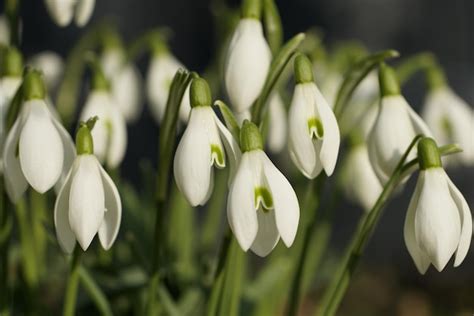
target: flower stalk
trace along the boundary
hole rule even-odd
[[[80,247],[76,245],[73,254],[71,261],[70,268],[65,296],[65,301],[63,309],[63,316],[71,316],[75,315],[75,311],[77,298],[78,288],[80,276],[81,264],[81,257],[84,251]]]

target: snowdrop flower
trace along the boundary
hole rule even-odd
[[[59,244],[64,252],[72,254],[77,240],[84,251],[88,248],[94,236],[98,234],[101,245],[106,250],[110,249],[116,238],[119,230],[122,212],[121,200],[117,189],[111,178],[102,167],[94,154],[94,145],[90,130],[86,123],[82,123],[76,137],[76,144],[77,156],[68,173],[66,180],[57,197],[54,209],[54,223]]]
[[[264,257],[268,255],[276,245],[281,237],[287,248],[291,246],[295,238],[299,221],[299,205],[296,194],[291,185],[285,177],[274,165],[264,152],[261,136],[257,126],[249,121],[244,121],[240,135],[240,143],[243,154],[236,173],[232,181],[228,197],[227,214],[229,224],[241,247],[245,251],[250,249],[259,256]]]
[[[70,24],[73,19],[74,19],[77,26],[82,27],[89,21],[94,9],[95,4],[95,0],[45,0],[45,4],[48,12],[55,23],[59,26],[64,27]]]
[[[127,144],[127,133],[125,121],[110,91],[109,83],[100,69],[96,69],[92,79],[92,89],[88,96],[80,117],[82,121],[94,116],[98,116],[99,120],[92,131],[92,135],[94,140],[94,152],[101,163],[105,162],[108,168],[116,168],[122,161],[125,155]]]
[[[296,85],[289,112],[289,145],[290,155],[293,161],[300,171],[308,178],[313,179],[324,169],[328,177],[333,173],[337,160],[340,142],[340,135],[338,125],[334,114],[314,82],[311,63],[305,55],[300,54],[295,59],[294,65]]]
[[[267,145],[269,150],[274,153],[278,153],[282,151],[286,144],[287,140],[287,116],[285,107],[282,98],[276,91],[270,96],[268,108],[269,117],[268,130]]]
[[[173,79],[176,73],[180,68],[185,69],[185,68],[168,50],[162,43],[154,52],[148,71],[146,82],[147,96],[150,105],[151,112],[156,122],[160,123],[164,115],[168,98],[170,87]],[[182,122],[186,122],[188,119],[191,107],[189,103],[189,87],[188,87],[181,103],[179,116]]]
[[[240,150],[237,143],[225,126],[220,121],[214,112],[211,107],[211,96],[208,84],[204,79],[198,78],[192,81],[190,91],[190,100],[192,107],[188,124],[178,145],[174,159],[174,175],[177,186],[187,200],[192,206],[203,205],[206,203],[212,192],[213,188],[213,167],[222,168],[226,167],[226,158],[230,165],[230,171],[232,175],[236,164],[240,157]]]
[[[127,61],[122,44],[119,38],[115,39],[109,39],[108,42],[112,42],[105,49],[101,59],[101,64],[106,76],[110,81],[111,85],[111,91],[116,103],[124,118],[128,123],[136,122],[142,110],[142,79],[140,73],[133,63]]]
[[[463,163],[467,165],[474,165],[474,112],[470,106],[456,94],[447,84],[442,69],[434,68],[427,72],[429,87],[429,91],[425,101],[422,116],[432,131],[438,143],[442,145],[453,143],[457,143],[463,148],[463,152],[458,155],[454,155],[446,158],[446,163]]]
[[[381,98],[377,117],[369,137],[368,145],[369,151],[369,158],[376,174],[383,185],[387,182],[403,154],[416,135],[421,134],[427,136],[431,136],[429,129],[423,121],[414,111],[400,93],[399,85],[393,69],[383,63],[379,70],[379,77]],[[416,153],[414,149],[409,155],[408,159],[412,159],[416,157]]]
[[[405,221],[404,232],[405,242],[409,252],[418,270],[422,275],[426,272],[430,264],[433,264],[438,271],[442,271],[454,253],[454,266],[456,267],[460,265],[468,252],[472,236],[472,217],[468,204],[461,193],[449,178],[443,169],[437,145],[432,138],[423,138],[418,144],[418,155],[420,172],[414,193],[410,202]]]
[[[64,63],[62,59],[59,55],[54,52],[50,51],[45,51],[35,55],[31,58],[30,63],[33,67],[42,71],[47,88],[51,91],[55,89],[58,85],[62,76],[64,68]]]
[[[57,183],[62,173],[68,170],[74,157],[74,146],[70,136],[61,124],[50,111],[45,100],[45,89],[44,84],[39,73],[35,71],[29,71],[25,76],[22,86],[23,100],[19,114],[6,139],[3,155],[6,188],[10,198],[15,203],[25,191],[30,184],[38,193],[44,193]]]
[[[260,1],[244,1],[243,8],[242,18],[239,22],[231,40],[226,57],[225,70],[225,84],[226,90],[232,105],[235,112],[240,113],[248,110],[259,95],[263,87],[271,62],[271,51],[264,37],[262,25],[260,21],[261,9]]]

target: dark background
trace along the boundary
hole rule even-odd
[[[439,1],[425,0],[284,0],[276,1],[281,13],[286,38],[316,25],[324,31],[326,44],[348,39],[359,39],[372,51],[390,48],[396,49],[404,56],[427,50],[434,52],[446,70],[450,82],[455,91],[470,104],[474,104],[474,0]],[[450,306],[461,305],[464,310],[474,313],[474,250],[470,252],[462,265],[454,270],[451,262],[443,273],[438,273],[431,267],[426,276],[419,276],[403,242],[403,221],[414,184],[413,178],[401,194],[390,203],[366,252],[364,267],[358,280],[349,293],[346,304],[351,305],[352,299],[362,304],[375,304],[384,298],[391,303],[404,300],[406,293],[415,293],[415,299],[434,301],[446,306],[449,315]],[[171,1],[143,0],[98,0],[90,25],[104,17],[114,17],[126,41],[132,40],[148,29],[158,26],[170,26],[175,33],[170,43],[173,53],[190,69],[202,71],[212,56],[214,29],[212,17],[209,11],[209,1],[197,0],[175,0]],[[59,28],[51,21],[41,0],[28,0],[22,2],[22,14],[24,23],[23,50],[27,56],[45,50],[52,50],[65,56],[83,31],[74,26]],[[156,157],[157,129],[146,110],[139,124],[129,129],[130,146],[124,166],[125,171],[133,180],[137,172],[137,162],[143,157]],[[345,204],[337,213],[333,242],[334,251],[342,250],[348,239],[361,212]],[[474,202],[474,173],[472,168],[448,171],[466,197],[472,209]],[[419,109],[425,92],[422,76],[415,76],[406,87],[404,93],[414,108]],[[360,282],[362,291],[357,291]]]

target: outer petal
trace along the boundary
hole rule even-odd
[[[299,221],[300,212],[298,200],[295,192],[291,185],[286,178],[273,164],[263,151],[261,154],[263,162],[263,169],[267,184],[272,195],[275,213],[276,225],[285,245],[290,248],[295,238]]]
[[[277,228],[275,220],[275,212],[271,210],[267,212],[260,210],[256,211],[258,222],[258,231],[250,249],[256,254],[261,257],[267,256],[275,247],[278,242],[280,235]]]
[[[211,148],[206,129],[207,124],[214,124],[213,119],[206,110],[198,107],[192,110],[190,116],[189,123],[178,145],[174,160],[174,174],[177,186],[191,205],[194,206],[205,204],[211,183],[210,179],[212,166],[211,157]]]
[[[127,64],[116,73],[113,78],[113,94],[119,108],[123,116],[127,122],[135,122],[138,118],[142,109],[142,93],[141,89],[142,85],[142,79],[137,69],[131,64]]]
[[[249,108],[258,96],[263,86],[271,61],[271,53],[267,43],[263,35],[263,30],[260,21],[253,19],[241,19],[235,31],[227,54],[225,70],[225,86],[233,107],[238,112],[242,112],[249,109]]]
[[[472,237],[473,232],[472,227],[472,217],[471,212],[467,203],[464,197],[447,175],[446,174],[446,178],[448,183],[449,191],[453,200],[457,207],[461,221],[461,233],[458,247],[456,251],[454,266],[456,267],[460,265],[463,261],[468,252]]]
[[[212,113],[216,124],[219,131],[220,136],[225,148],[227,154],[227,158],[230,164],[229,185],[236,171],[237,166],[241,158],[241,152],[238,144],[230,132],[219,119],[215,113]]]
[[[415,234],[415,219],[416,211],[418,204],[420,194],[423,187],[424,179],[424,174],[420,173],[418,181],[413,195],[410,202],[407,213],[404,226],[404,237],[407,248],[418,270],[421,274],[425,274],[430,264],[430,260],[426,254],[420,249],[416,241]]]
[[[118,191],[114,183],[110,177],[97,161],[97,163],[99,166],[103,185],[104,189],[105,201],[105,206],[106,210],[102,224],[100,225],[98,233],[100,242],[103,248],[106,250],[110,249],[116,238],[118,234],[120,226],[122,213],[122,206],[120,196]]]
[[[416,112],[407,104],[407,110],[411,121],[414,127],[415,133],[418,134],[422,134],[426,136],[427,137],[433,137],[431,132],[429,128],[426,124]]]
[[[269,102],[269,124],[268,137],[267,144],[270,151],[276,153],[281,152],[285,146],[287,142],[287,117],[285,107],[281,98],[279,94],[275,92],[271,96]]]
[[[59,192],[73,163],[76,156],[76,151],[74,143],[70,135],[58,120],[51,113],[51,119],[60,136],[63,146],[64,154],[63,165],[61,175],[58,181],[55,186],[55,192]]]
[[[258,229],[258,221],[255,206],[255,196],[252,169],[257,166],[252,165],[254,161],[249,153],[244,153],[240,164],[230,188],[227,205],[227,215],[229,224],[241,247],[246,252],[252,245],[257,235]]]
[[[16,203],[26,190],[28,186],[28,184],[22,172],[20,162],[17,156],[17,151],[21,129],[24,123],[24,119],[25,113],[22,112],[12,127],[6,139],[3,155],[5,184],[7,192],[11,201]],[[28,109],[24,109],[23,111],[28,111]]]
[[[74,0],[45,0],[46,7],[51,17],[55,23],[62,27],[68,25],[71,21],[73,17],[74,4]]]
[[[69,221],[71,228],[83,250],[87,250],[93,238],[98,231],[104,219],[105,206],[104,189],[97,159],[92,155],[82,155],[77,157],[77,170],[72,180],[69,201]]]
[[[423,171],[422,187],[419,198],[415,216],[415,237],[420,249],[429,257],[431,261],[438,271],[442,270],[458,247],[461,233],[461,224],[459,212],[450,194],[445,174],[442,168],[432,168]]]
[[[127,146],[127,134],[126,123],[124,119],[118,109],[113,107],[113,104],[110,109],[110,116],[111,130],[109,131],[110,135],[107,155],[107,165],[111,168],[116,168],[122,161],[125,155]]]
[[[63,186],[60,188],[59,193],[56,199],[54,210],[54,222],[59,245],[63,251],[69,254],[73,252],[75,246],[76,240],[74,233],[71,228],[69,221],[69,201],[72,178],[74,177],[77,167],[76,163],[69,171]]]
[[[308,88],[308,85],[298,84],[295,89],[289,112],[289,135],[290,151],[293,162],[306,177],[311,178],[316,177],[318,173],[314,172],[316,168],[320,171],[322,167],[316,154],[315,149],[308,126],[308,120],[315,116],[313,95],[311,89]]]
[[[92,15],[95,5],[95,0],[78,0],[77,2],[75,14],[75,20],[76,24],[80,27],[83,27],[90,19]]]
[[[337,160],[340,142],[340,134],[338,125],[334,114],[321,93],[319,91],[315,84],[312,84],[315,97],[315,104],[323,125],[324,133],[322,144],[319,156],[322,164],[327,175],[329,176],[333,173]]]
[[[64,157],[64,151],[62,142],[59,134],[52,121],[52,117],[48,111],[46,103],[42,100],[33,100],[26,102],[23,106],[31,107],[20,135],[19,146],[19,157],[23,173],[28,182],[38,192],[43,193],[50,189],[58,180],[63,169]]]

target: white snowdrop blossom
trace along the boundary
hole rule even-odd
[[[410,106],[400,92],[395,73],[389,66],[381,65],[379,73],[379,77],[381,93],[381,97],[378,114],[368,140],[369,157],[374,170],[383,186],[387,182],[403,154],[417,134],[422,134],[426,136],[432,136],[429,128]],[[409,160],[416,157],[416,150],[412,150],[408,157]]]
[[[308,178],[313,179],[324,169],[328,177],[333,173],[337,160],[340,142],[340,135],[339,128],[334,113],[322,95],[314,82],[311,63],[307,57],[303,55],[298,55],[295,59],[295,78],[297,83],[294,92],[289,111],[289,145],[290,155],[293,161],[300,171]]]
[[[239,244],[244,251],[250,250],[259,256],[265,257],[273,250],[281,237],[284,243],[288,248],[292,245],[296,235],[299,221],[299,204],[295,193],[291,185],[286,178],[275,166],[263,151],[263,145],[257,126],[245,120],[241,130],[241,148],[243,153],[236,174],[232,181],[229,192],[227,204],[227,215],[229,224]]]
[[[54,223],[59,244],[64,252],[72,254],[77,240],[85,252],[97,233],[101,244],[106,251],[110,248],[116,239],[120,226],[122,211],[121,200],[117,188],[110,177],[93,154],[93,146],[91,136],[87,126],[83,125],[78,132],[77,145],[78,155],[68,173],[65,183],[61,188],[56,200],[54,210]]]
[[[125,156],[127,145],[127,136],[126,123],[118,107],[117,103],[109,91],[105,89],[93,89],[89,94],[80,117],[84,121],[91,117],[97,116],[99,119],[96,124],[94,129],[92,130],[92,134],[94,141],[95,154],[100,162],[105,162],[109,168],[117,168]]]
[[[42,71],[46,85],[49,91],[54,90],[58,85],[62,76],[64,69],[64,63],[62,59],[59,55],[54,52],[50,51],[45,51],[35,55],[31,58],[30,63],[33,67]]]
[[[228,49],[225,66],[225,87],[234,111],[240,113],[249,110],[254,101],[256,100],[262,89],[271,63],[271,51],[264,37],[262,25],[259,20],[252,18],[242,18],[235,30]]]
[[[430,151],[427,146],[437,146],[433,139],[422,139],[418,145],[418,155],[420,162],[420,172],[414,193],[410,202],[405,220],[404,233],[405,242],[409,252],[419,272],[423,275],[432,263],[438,271],[442,271],[450,259],[454,254],[454,267],[460,266],[468,252],[472,237],[472,215],[465,198],[449,178],[441,166],[439,154],[433,156],[433,152],[437,152],[437,147]],[[424,146],[427,152],[422,148]]]
[[[137,121],[142,110],[142,78],[139,71],[133,63],[126,61],[123,53],[118,49],[109,49],[102,55],[101,63],[106,77],[110,80],[111,86],[111,92],[120,111],[126,121],[131,123]]]
[[[287,120],[287,116],[285,106],[281,97],[278,93],[274,92],[269,99],[268,110],[269,116],[268,129],[267,144],[269,151],[274,153],[278,153],[282,151],[287,143],[288,124]]]
[[[85,26],[90,19],[92,15],[95,5],[95,0],[45,0],[45,4],[48,12],[51,17],[56,24],[61,27],[64,27],[70,24],[73,18],[77,26],[81,27]]]
[[[214,112],[211,107],[211,100],[209,88],[206,82],[202,79],[193,79],[191,86],[190,95],[192,107],[188,123],[183,135],[178,145],[174,159],[174,175],[177,186],[192,206],[203,205],[207,202],[213,190],[214,172],[214,166],[218,168],[224,168],[226,165],[226,159],[230,164],[230,172],[232,176],[237,162],[240,158],[240,150],[237,143],[225,126],[220,121]]]
[[[464,152],[446,158],[446,162],[451,163],[456,163],[460,162],[469,165],[474,165],[474,110],[463,100],[457,95],[447,85],[430,91],[427,96],[422,113],[422,116],[433,133],[435,138],[439,144],[443,145],[451,143],[456,143],[460,145]]]
[[[165,110],[171,84],[176,73],[180,68],[185,69],[185,67],[172,55],[167,51],[161,51],[153,55],[148,71],[146,82],[147,97],[150,104],[150,110],[156,122],[160,123],[164,115]],[[179,117],[184,122],[186,122],[188,118],[190,109],[189,98],[189,88],[188,88],[182,100]]]
[[[24,84],[24,100],[21,106],[21,110],[6,139],[3,156],[6,189],[11,201],[16,202],[23,194],[29,185],[39,193],[44,193],[57,183],[63,173],[67,172],[74,158],[74,147],[71,137],[50,110],[44,99],[44,86],[38,73],[33,72],[25,77]],[[40,87],[31,90],[33,94],[26,88],[33,85]]]

